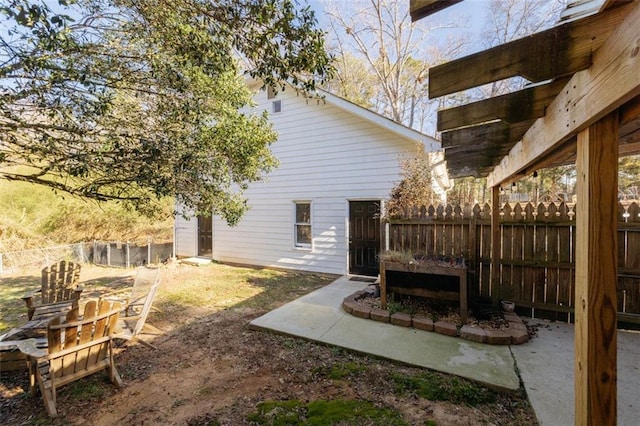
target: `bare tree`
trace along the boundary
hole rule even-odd
[[[435,108],[427,97],[428,79],[428,68],[458,54],[465,45],[465,38],[459,37],[437,42],[433,36],[439,29],[456,27],[453,22],[437,23],[431,19],[417,24],[411,24],[408,8],[408,2],[392,0],[371,0],[367,2],[340,3],[340,8],[334,3],[328,5],[327,10],[332,39],[330,45],[338,58],[351,55],[361,60],[374,84],[371,102],[373,109],[395,121],[417,129],[435,134],[433,115]],[[353,79],[359,78],[360,74],[352,74],[349,68],[340,66],[340,59],[337,65],[337,83],[347,98],[357,98],[362,92],[352,93],[346,84]]]
[[[551,27],[558,22],[560,14],[566,5],[566,0],[492,0],[488,3],[486,20],[482,32],[482,36],[484,47],[489,48],[510,42],[538,32]],[[486,96],[493,96],[521,89],[530,82],[523,78],[513,78],[489,84],[482,92]]]

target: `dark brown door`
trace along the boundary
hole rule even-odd
[[[212,218],[210,215],[209,217],[199,216],[198,219],[198,256],[212,257]]]
[[[349,233],[349,273],[358,275],[377,276],[379,272],[378,261],[378,252],[380,245],[380,201],[351,201],[349,205],[350,212]]]

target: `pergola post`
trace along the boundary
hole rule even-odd
[[[577,202],[576,229],[575,360],[575,425],[615,425],[617,413],[617,304],[616,300],[617,267],[618,115],[616,110],[577,134]]]
[[[491,223],[491,257],[490,274],[491,296],[494,303],[498,304],[501,297],[500,290],[500,267],[501,245],[500,218],[500,185],[492,186]]]

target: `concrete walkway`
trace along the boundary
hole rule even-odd
[[[356,351],[471,379],[495,388],[514,390],[519,388],[521,377],[534,410],[541,425],[574,425],[573,404],[573,325],[530,320],[539,325],[538,335],[526,344],[508,347],[480,344],[429,332],[366,320],[348,314],[340,307],[344,297],[364,288],[368,284],[342,277],[331,284],[287,304],[251,322],[252,328],[269,330],[342,347]],[[618,425],[640,425],[640,404],[637,393],[640,388],[640,333],[618,332]]]
[[[367,283],[351,281],[345,276],[328,285],[251,321],[251,327],[274,331],[342,347],[356,351],[460,376],[469,378],[495,388],[518,390],[520,382],[514,368],[514,361],[508,346],[498,346],[486,345],[425,331],[382,323],[355,317],[347,313],[341,308],[342,300],[347,296],[366,287]]]

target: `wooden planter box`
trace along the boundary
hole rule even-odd
[[[387,293],[394,293],[406,295],[433,298],[438,300],[459,301],[460,313],[463,322],[466,322],[468,314],[467,289],[467,267],[418,265],[416,264],[409,265],[401,263],[380,261],[380,291],[382,308],[386,310],[387,298]],[[436,290],[428,288],[428,282],[425,281],[424,287],[404,287],[387,285],[386,278],[386,271],[394,271],[434,275],[451,276],[458,277],[459,285],[458,291],[448,291]]]

